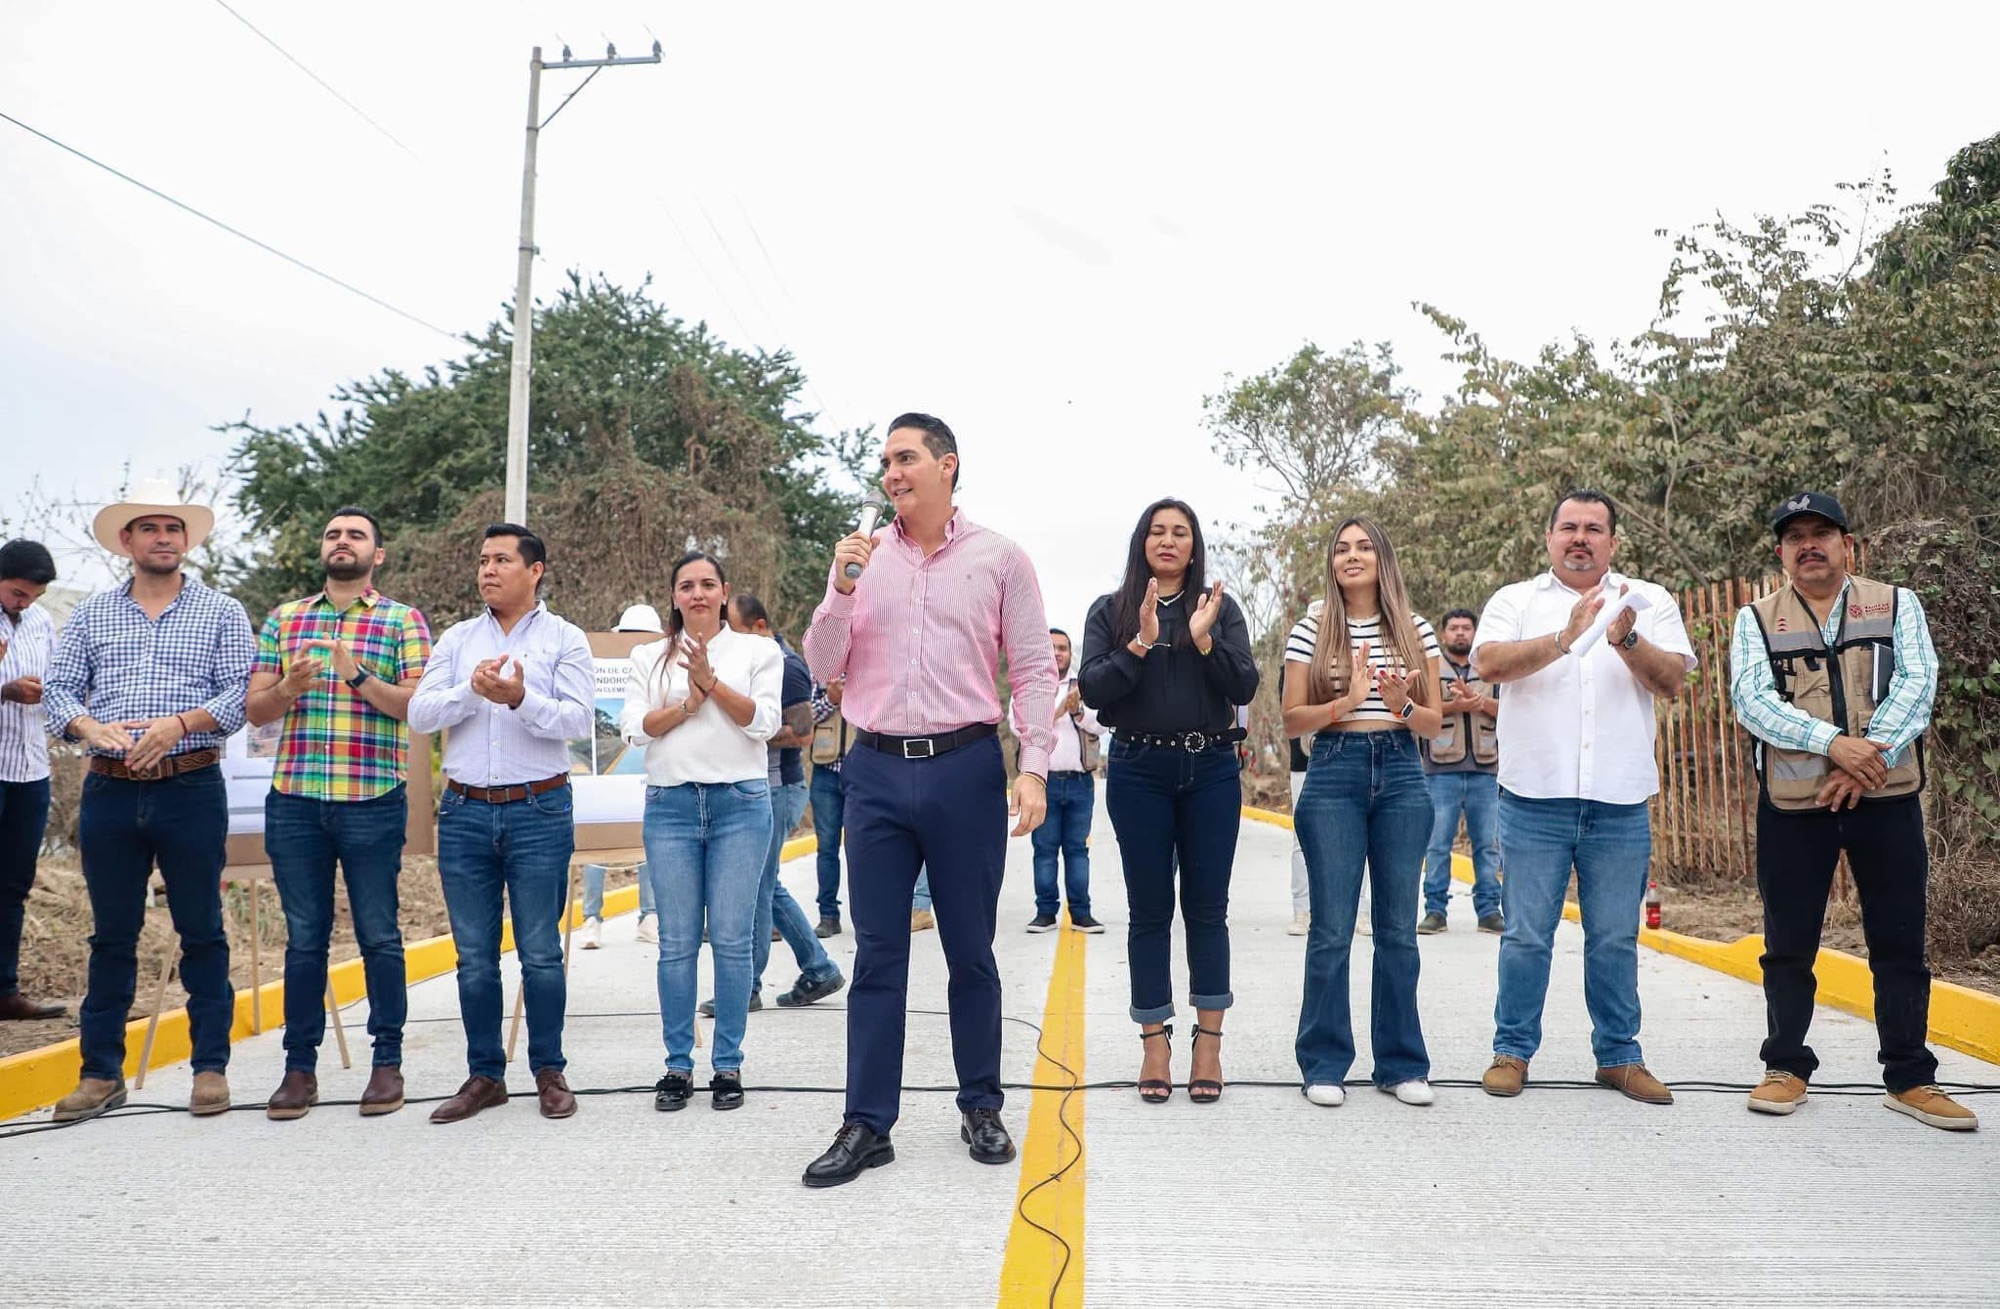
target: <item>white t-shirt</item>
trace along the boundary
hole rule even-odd
[[[1393,647],[1383,633],[1380,615],[1359,621],[1350,615],[1347,623],[1351,653],[1358,653],[1364,643],[1370,645],[1369,662],[1371,667],[1380,670],[1396,669],[1399,665]],[[1286,646],[1285,662],[1311,665],[1315,654],[1323,602],[1315,601],[1290,632]],[[1343,721],[1400,722],[1398,715],[1389,709],[1372,684],[1368,696]],[[1427,661],[1433,667],[1441,652],[1432,626],[1420,615],[1411,615]],[[1429,673],[1433,668],[1404,671],[1414,674]]]
[[[768,637],[739,633],[725,627],[708,641],[708,656],[716,677],[724,684],[754,701],[750,725],[739,727],[715,699],[705,700],[690,719],[658,738],[647,736],[641,727],[648,712],[685,700],[689,690],[687,670],[680,667],[673,637],[636,647],[630,656],[625,705],[620,724],[621,736],[632,745],[643,747],[647,783],[668,788],[686,783],[723,784],[767,779],[766,740],[780,728],[784,657],[777,643]],[[658,668],[664,656],[668,661],[663,675]]]
[[[1599,641],[1583,656],[1564,656],[1530,677],[1506,683],[1498,712],[1499,784],[1514,795],[1537,799],[1575,798],[1624,805],[1643,803],[1658,791],[1655,703],[1610,642]],[[1481,648],[1490,643],[1533,639],[1562,631],[1580,594],[1546,571],[1532,579],[1500,588],[1483,609],[1471,658],[1476,671]],[[1645,595],[1651,606],[1637,615],[1636,630],[1647,642],[1680,655],[1690,671],[1697,663],[1674,597],[1661,586],[1612,573],[1605,576],[1605,593],[1615,598],[1624,584]]]

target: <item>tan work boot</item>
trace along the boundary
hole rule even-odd
[[[1491,1064],[1482,1077],[1482,1088],[1490,1095],[1501,1097],[1514,1097],[1520,1094],[1527,1080],[1528,1065],[1526,1061],[1510,1055],[1494,1054]]]
[[[935,919],[931,910],[913,910],[911,916],[911,933],[915,933],[935,928]]]
[[[1749,1095],[1747,1107],[1754,1112],[1775,1115],[1789,1115],[1808,1099],[1808,1089],[1806,1081],[1794,1074],[1778,1069],[1767,1069],[1761,1082]]]
[[[1601,1067],[1596,1071],[1595,1080],[1599,1084],[1618,1091],[1626,1097],[1642,1103],[1658,1105],[1671,1105],[1674,1101],[1673,1093],[1641,1064],[1628,1064],[1609,1068]]]
[[[189,1104],[189,1112],[196,1116],[210,1116],[226,1112],[230,1107],[230,1093],[225,1074],[219,1071],[203,1071],[195,1073]]]
[[[80,1121],[123,1106],[127,1100],[127,1088],[122,1079],[82,1078],[76,1089],[59,1101],[55,1107],[52,1121],[59,1123]]]
[[[1902,1092],[1885,1094],[1883,1103],[1889,1108],[1931,1126],[1950,1131],[1971,1131],[1977,1129],[1978,1121],[1974,1113],[1954,1101],[1936,1085],[1925,1085]]]

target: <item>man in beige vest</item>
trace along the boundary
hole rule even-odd
[[[1499,866],[1497,688],[1484,683],[1470,665],[1470,653],[1477,633],[1477,615],[1461,607],[1445,614],[1439,626],[1444,726],[1438,737],[1420,743],[1434,811],[1432,836],[1425,857],[1423,881],[1425,913],[1416,930],[1423,936],[1446,931],[1453,846],[1463,817],[1474,868],[1473,903],[1478,930],[1497,935],[1504,931]]]
[[[1853,546],[1844,509],[1833,496],[1809,490],[1782,503],[1772,522],[1787,585],[1738,612],[1733,638],[1731,695],[1738,718],[1758,742],[1758,884],[1765,908],[1764,982],[1769,1033],[1760,1053],[1767,1071],[1748,1101],[1754,1112],[1787,1116],[1807,1100],[1807,1085],[1819,1062],[1805,1041],[1816,1001],[1814,966],[1836,863],[1846,853],[1868,941],[1887,1107],[1937,1128],[1972,1131],[1977,1118],[1934,1085],[1938,1062],[1925,1044],[1931,978],[1925,961],[1927,852],[1920,794],[1924,781],[1923,739],[1937,684],[1938,663],[1919,601],[1913,592],[1849,573]]]

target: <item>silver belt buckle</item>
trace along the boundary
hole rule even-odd
[[[902,741],[902,755],[907,760],[934,758],[936,752],[934,738],[912,738]]]
[[[1198,731],[1191,731],[1184,735],[1181,742],[1182,748],[1190,752],[1198,753],[1206,749],[1208,744],[1206,734]]]

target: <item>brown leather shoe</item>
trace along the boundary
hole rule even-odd
[[[1748,1107],[1751,1111],[1771,1115],[1788,1116],[1809,1099],[1807,1082],[1796,1075],[1780,1069],[1767,1069],[1759,1085],[1749,1094]]]
[[[1595,1073],[1595,1081],[1599,1084],[1618,1091],[1628,1098],[1645,1104],[1668,1105],[1674,1103],[1673,1093],[1641,1064],[1630,1064],[1608,1068],[1600,1067]]]
[[[315,1074],[302,1070],[286,1070],[279,1087],[267,1100],[266,1117],[272,1120],[292,1120],[304,1117],[317,1102],[317,1084]]]
[[[504,1081],[477,1075],[473,1075],[466,1080],[454,1096],[437,1105],[430,1116],[432,1123],[451,1123],[470,1118],[485,1109],[507,1104],[508,1094]]]
[[[80,1080],[77,1088],[57,1103],[52,1118],[57,1123],[80,1121],[123,1106],[127,1099],[127,1088],[122,1079],[103,1079],[85,1078]]]
[[[370,1078],[360,1100],[359,1113],[363,1116],[379,1116],[396,1112],[404,1106],[404,1080],[398,1066],[377,1066],[372,1069]]]
[[[225,1113],[231,1106],[229,1086],[224,1072],[210,1070],[195,1073],[189,1104],[189,1112],[195,1116],[210,1116]]]
[[[1491,1064],[1482,1077],[1482,1088],[1490,1095],[1501,1097],[1514,1097],[1520,1094],[1527,1080],[1528,1062],[1514,1056],[1495,1053]]]
[[[1884,1104],[1891,1109],[1931,1126],[1946,1130],[1967,1131],[1977,1130],[1978,1120],[1973,1112],[1958,1104],[1936,1085],[1924,1085],[1899,1093],[1891,1092],[1884,1095]]]
[[[0,996],[0,1021],[36,1021],[63,1017],[66,1012],[65,1006],[59,1003],[34,1001],[16,992]]]
[[[560,1119],[570,1117],[576,1112],[577,1102],[560,1070],[545,1068],[535,1073],[541,1113],[545,1118]]]

